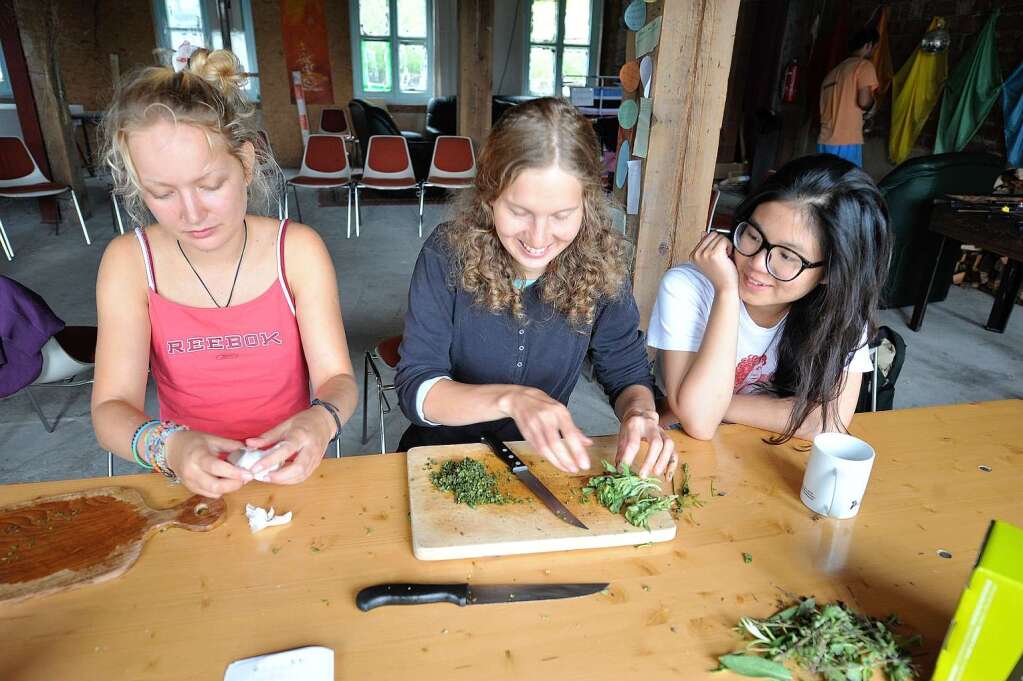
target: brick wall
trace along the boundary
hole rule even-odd
[[[933,16],[944,16],[952,39],[949,51],[949,68],[950,74],[960,62],[964,54],[975,42],[994,6],[1000,6],[1002,10],[997,26],[997,46],[1003,78],[1008,78],[1023,59],[1023,0],[889,0],[889,37],[894,68],[898,70],[909,58],[919,42]],[[989,151],[1005,155],[1004,123],[1000,101],[995,106],[978,133],[968,145],[966,150]],[[852,0],[852,26],[859,26],[866,22],[877,6],[876,0]],[[930,151],[933,147],[939,114],[940,100],[916,145]],[[887,139],[890,120],[890,95],[885,100],[871,136]]]
[[[101,110],[108,104],[113,90],[109,53],[118,54],[121,73],[127,73],[134,67],[154,64],[152,51],[156,46],[151,0],[98,0],[86,3],[81,0],[50,0],[56,4],[59,23],[57,33],[57,47],[62,78],[68,104],[83,104],[86,110]]]

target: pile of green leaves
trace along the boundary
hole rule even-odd
[[[484,504],[504,504],[513,503],[518,500],[501,493],[495,476],[481,462],[465,456],[461,461],[451,460],[445,461],[439,469],[430,472],[430,481],[439,490],[453,493],[455,503],[464,503],[471,507]]]
[[[793,674],[780,663],[789,660],[808,672],[820,674],[825,681],[870,681],[876,669],[882,670],[890,681],[908,681],[917,677],[906,648],[919,646],[919,636],[902,640],[889,629],[900,624],[894,615],[882,620],[859,614],[841,602],[827,604],[819,608],[813,598],[806,599],[763,620],[744,617],[736,629],[744,636],[751,639],[747,646],[747,653],[719,657],[720,670],[729,670],[741,675],[789,681]]]
[[[633,473],[624,461],[619,468],[605,460],[602,463],[605,475],[591,477],[582,491],[583,501],[587,500],[591,494],[595,496],[598,502],[613,513],[622,513],[628,523],[649,530],[649,518],[660,511],[672,510],[679,500],[678,495],[661,495],[661,481],[656,478],[643,478]]]

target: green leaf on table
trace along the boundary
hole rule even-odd
[[[778,681],[792,681],[792,672],[780,663],[759,656],[742,654],[729,654],[718,658],[722,670],[727,670],[740,675],[755,678],[766,678]]]

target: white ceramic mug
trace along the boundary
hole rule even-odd
[[[809,508],[820,515],[841,519],[854,517],[859,511],[875,457],[874,449],[864,441],[850,435],[839,433],[823,433],[814,438],[800,494],[801,501]]]

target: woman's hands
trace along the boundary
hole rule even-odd
[[[320,463],[328,444],[335,433],[336,425],[330,413],[323,407],[313,406],[293,416],[260,436],[246,439],[245,446],[252,448],[264,449],[275,446],[271,452],[252,467],[252,475],[276,484],[297,484],[308,478]],[[281,464],[280,469],[268,474],[262,478],[264,472]]]
[[[577,473],[590,467],[590,460],[586,449],[594,443],[580,431],[574,423],[567,407],[555,400],[539,389],[516,386],[498,400],[498,406],[505,416],[512,418],[525,439],[532,445],[535,450],[549,460],[556,468],[569,473]]]
[[[738,274],[735,264],[731,259],[732,245],[728,237],[716,232],[707,232],[690,254],[690,259],[711,282],[718,294],[738,290]]]
[[[643,477],[648,477],[652,474],[659,477],[667,473],[669,478],[673,477],[677,459],[674,442],[660,426],[658,413],[654,411],[635,410],[626,413],[621,422],[616,459],[616,463],[626,463],[631,467],[641,449],[641,441],[646,441],[648,445],[646,456],[638,474]]]
[[[166,444],[166,459],[168,467],[177,475],[183,485],[191,492],[211,498],[218,498],[223,495],[237,490],[255,477],[252,473],[222,460],[219,455],[223,452],[235,451],[243,446],[241,442],[197,431],[179,430],[169,435]]]

